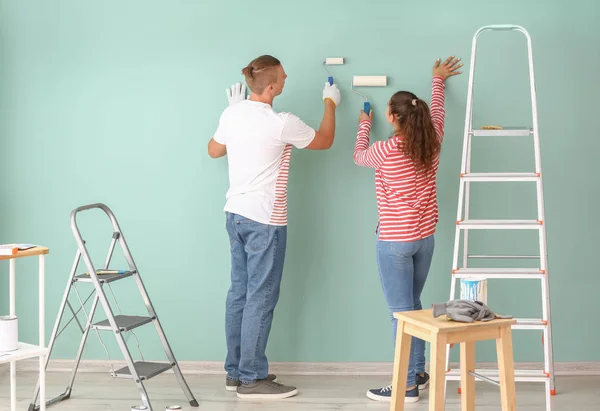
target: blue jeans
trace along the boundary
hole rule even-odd
[[[431,263],[434,249],[434,236],[432,235],[421,240],[410,242],[394,242],[377,240],[377,260],[382,288],[390,312],[394,342],[395,343],[397,328],[397,321],[393,316],[394,312],[421,310],[422,306],[420,297],[426,281]],[[408,371],[407,387],[416,386],[416,374],[425,372],[425,342],[420,339],[413,337],[411,341],[411,352]]]
[[[225,364],[228,379],[239,380],[244,384],[248,384],[267,377],[268,373],[268,362],[265,353],[272,322],[274,310],[279,298],[286,246],[287,234],[287,227],[262,224],[236,214],[226,213],[226,225],[230,240],[231,262],[231,286],[228,292],[226,302],[226,332],[227,354]]]

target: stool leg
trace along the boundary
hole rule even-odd
[[[392,411],[404,411],[404,404],[407,379],[412,337],[404,332],[406,322],[398,320],[396,337],[396,341],[394,361],[393,371],[392,394],[390,409]]]
[[[446,359],[446,336],[438,334],[433,336],[431,343],[430,360],[430,379],[431,383],[429,401],[429,411],[443,411],[445,407],[445,381],[446,371],[445,367]]]
[[[510,326],[505,326],[500,329],[500,337],[496,340],[499,372],[499,378],[501,397],[502,411],[512,411],[516,410],[516,390],[514,378],[514,363],[512,341],[512,331]]]
[[[475,371],[475,342],[464,342],[460,344],[460,356],[461,378],[461,397],[462,411],[475,411],[475,377],[468,373]]]

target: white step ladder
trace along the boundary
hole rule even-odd
[[[543,335],[544,370],[515,370],[515,381],[545,382],[546,410],[551,410],[551,395],[555,395],[548,273],[541,160],[531,38],[529,34],[523,27],[514,25],[493,25],[480,28],[473,37],[472,45],[461,169],[455,239],[452,268],[452,278],[450,290],[450,300],[456,299],[456,285],[463,279],[533,279],[540,280],[542,299],[542,319],[518,319],[512,329],[533,330],[541,330]],[[486,31],[517,31],[523,34],[527,41],[532,113],[532,128],[487,127],[483,129],[473,129],[473,90],[477,40],[480,34]],[[470,184],[483,182],[535,182],[537,191],[537,220],[474,220],[469,217]],[[533,138],[535,171],[526,173],[503,172],[487,173],[471,173],[471,143],[473,137],[507,137],[520,136]],[[539,239],[539,256],[481,255],[471,255],[468,251],[468,238],[469,230],[537,230]],[[470,268],[467,261],[471,258],[515,259],[534,258],[539,261],[539,267],[534,269],[528,268]],[[497,381],[498,370],[479,369],[474,372],[477,380],[492,382]],[[448,345],[446,361],[446,380],[460,380],[460,369],[449,370],[449,347]],[[462,267],[458,266],[461,235],[463,233],[463,244]]]

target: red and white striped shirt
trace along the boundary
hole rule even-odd
[[[370,121],[362,121],[359,126],[353,159],[357,165],[375,168],[376,195],[379,218],[379,240],[406,242],[416,241],[434,234],[438,220],[438,211],[436,189],[436,176],[439,165],[439,153],[435,158],[431,168],[427,173],[421,172],[417,173],[414,163],[398,149],[398,143],[402,138],[401,134],[394,136],[385,141],[377,141],[369,147]],[[444,103],[444,93],[445,87],[443,79],[436,75],[432,80],[432,95],[430,110],[432,118],[438,137],[442,142],[445,116]]]

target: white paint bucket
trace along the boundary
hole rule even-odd
[[[474,300],[480,301],[487,305],[487,279],[464,278],[460,280],[460,299],[465,300]]]
[[[0,353],[14,351],[18,349],[18,320],[16,316],[0,316]]]

